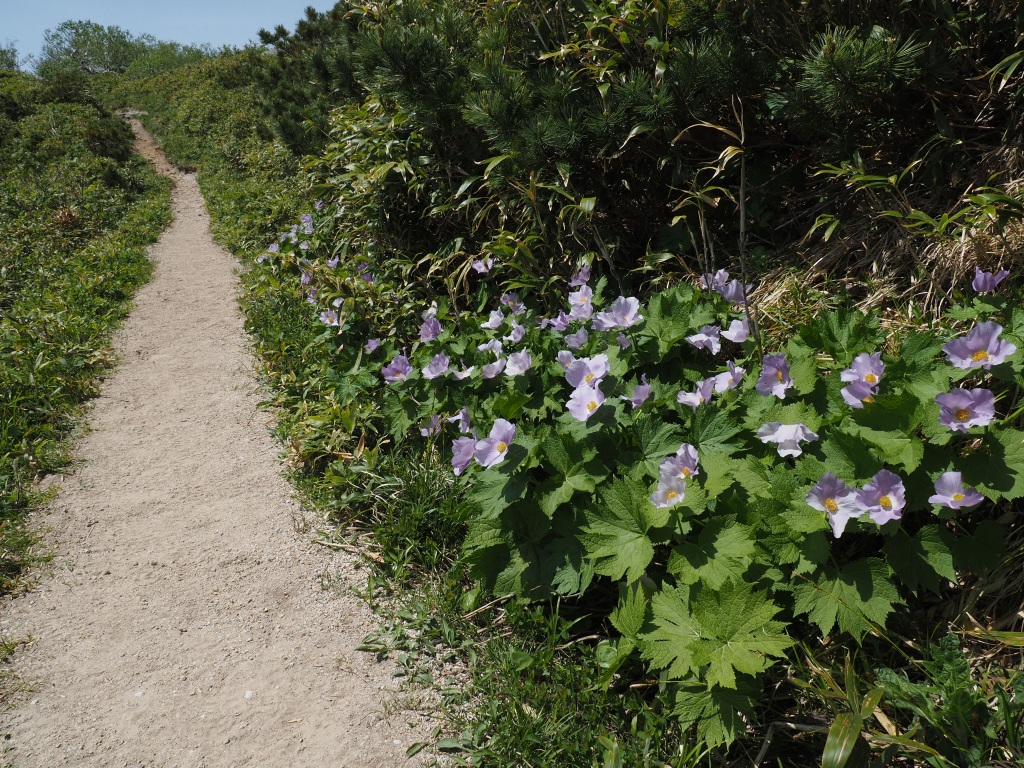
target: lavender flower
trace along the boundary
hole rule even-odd
[[[438,353],[429,364],[422,369],[423,376],[427,379],[433,379],[444,375],[449,370],[450,358],[444,353]]]
[[[317,302],[318,289],[315,288],[311,290],[306,299],[307,303],[316,304]]]
[[[845,402],[853,408],[858,409],[862,408],[865,402],[872,402],[875,391],[875,387],[863,381],[856,381],[845,387],[843,387],[840,392]]]
[[[710,400],[713,392],[715,381],[712,377],[698,383],[695,392],[691,393],[680,391],[677,395],[677,402],[682,404],[691,406],[695,410],[700,405]]]
[[[490,351],[494,353],[496,357],[501,355],[503,351],[503,345],[501,341],[496,339],[491,340],[478,346],[476,351],[485,352]]]
[[[550,326],[553,330],[561,332],[565,331],[569,327],[570,319],[568,315],[563,311],[560,311],[557,317],[553,319],[543,319],[538,323],[538,327],[543,330],[546,327]]]
[[[372,338],[367,341],[364,348],[367,352],[371,353],[377,349],[380,344],[380,340],[376,338]]]
[[[600,354],[590,358],[580,358],[571,363],[566,370],[566,378],[569,384],[574,387],[587,386],[595,386],[611,371],[607,354]]]
[[[728,301],[734,305],[743,305],[745,301],[745,293],[753,287],[751,283],[743,287],[739,280],[734,279],[717,291]]]
[[[321,322],[329,326],[338,326],[339,322],[338,313],[334,310],[326,310],[321,312],[319,318]]]
[[[685,481],[699,473],[697,449],[691,444],[683,443],[674,456],[670,456],[663,460],[659,468],[659,476],[662,481],[673,479]]]
[[[594,318],[593,325],[595,330],[603,331],[617,329],[625,329],[643,320],[643,316],[638,314],[639,302],[635,297],[620,297],[615,300],[610,311],[597,313]]]
[[[569,368],[575,360],[575,358],[571,352],[567,350],[562,350],[557,353],[556,358],[565,370]]]
[[[759,428],[757,434],[763,443],[777,443],[777,451],[780,456],[798,456],[802,454],[802,449],[798,443],[809,441],[816,441],[819,436],[801,423],[787,425],[776,422],[771,422],[763,425]]]
[[[516,427],[504,419],[498,418],[493,425],[488,438],[476,442],[474,454],[476,461],[487,469],[503,460],[516,434]]]
[[[714,383],[714,392],[719,393],[734,389],[740,384],[745,374],[745,369],[735,365],[734,361],[728,361],[728,371],[718,374],[711,379]]]
[[[863,382],[873,387],[878,385],[885,369],[885,365],[881,360],[881,351],[872,354],[864,353],[857,355],[850,368],[843,370],[840,375],[841,380],[845,382]]]
[[[593,291],[588,286],[584,285],[577,291],[569,293],[569,299],[571,307],[569,317],[572,320],[589,320],[593,313],[593,309],[591,301],[593,296]]]
[[[701,276],[699,280],[700,287],[707,290],[708,289],[718,292],[720,292],[729,281],[729,274],[725,269],[720,269],[713,274],[706,274]]]
[[[452,374],[452,377],[457,380],[463,380],[469,377],[475,370],[475,366],[471,366],[469,367],[465,367],[461,370]]]
[[[503,312],[499,309],[491,312],[487,321],[481,324],[481,327],[490,330],[494,330],[501,326],[505,319]]]
[[[430,317],[422,323],[419,334],[421,342],[426,343],[435,340],[441,334],[442,330],[440,323],[435,317]]]
[[[469,433],[471,430],[470,414],[464,406],[456,415],[447,418],[448,423],[458,423],[460,433],[465,434]]]
[[[1016,346],[1009,342],[999,340],[998,337],[1002,330],[1001,326],[993,322],[982,322],[975,326],[966,336],[946,343],[942,348],[950,362],[955,366],[962,369],[969,369],[980,367],[987,369],[1002,362],[1008,356],[1016,352]]]
[[[710,350],[712,355],[716,355],[720,350],[721,345],[720,338],[720,329],[715,326],[708,325],[701,328],[699,333],[686,337],[688,342],[696,348]]]
[[[784,400],[786,390],[794,385],[790,375],[790,367],[784,354],[766,355],[763,360],[762,371],[755,386],[756,391],[763,395],[773,395]]]
[[[883,468],[857,494],[857,503],[877,524],[882,525],[892,520],[899,519],[902,515],[902,510],[905,505],[905,491],[904,486],[899,476]]]
[[[427,426],[420,429],[421,437],[429,438],[437,434],[443,425],[440,416],[436,415],[432,415],[429,420]]]
[[[826,513],[829,522],[833,530],[834,537],[839,538],[843,532],[848,521],[863,516],[863,510],[858,505],[856,499],[856,489],[847,486],[833,474],[829,472],[824,474],[806,497],[806,501],[811,507]]]
[[[334,255],[332,258],[326,261],[326,266],[332,269],[336,268],[340,262],[340,255]]]
[[[601,404],[605,403],[605,396],[597,386],[580,386],[574,390],[567,405],[567,410],[576,418],[585,423]]]
[[[514,344],[520,342],[525,335],[525,327],[513,320],[512,323],[512,329],[511,333],[503,337],[503,341],[509,341]]]
[[[634,388],[632,395],[628,397],[620,395],[621,399],[628,400],[632,403],[633,409],[641,407],[646,400],[651,396],[651,387],[647,382],[646,374],[641,375],[641,384],[637,384]]]
[[[307,270],[303,270],[301,274],[300,282],[304,285],[308,285],[312,280],[312,273]]]
[[[515,316],[525,311],[525,306],[519,300],[518,294],[514,293],[505,293],[500,298],[500,302],[508,308],[511,316]]]
[[[523,374],[532,367],[532,358],[528,350],[523,351],[510,354],[508,360],[505,370],[506,375],[513,377]]]
[[[277,253],[280,251],[280,247],[279,243],[273,243],[267,247],[267,251],[271,253]]]
[[[721,336],[732,342],[741,343],[747,340],[750,334],[749,323],[749,319],[746,315],[741,319],[733,320],[730,324],[728,330],[721,331]]]
[[[472,437],[460,437],[453,441],[452,448],[453,455],[452,460],[452,464],[454,471],[454,475],[459,476],[467,468],[474,458],[476,448],[477,440]]]
[[[621,349],[626,349],[630,347],[632,343],[630,339],[620,332],[617,336],[616,340],[618,344]]]
[[[1009,274],[1008,270],[1002,269],[995,273],[985,272],[976,267],[976,272],[972,284],[973,289],[980,294],[993,292],[1000,282],[1006,278]]]
[[[406,379],[413,369],[405,355],[397,355],[389,364],[384,366],[381,371],[385,381],[389,383],[394,383]]]
[[[498,358],[495,362],[482,366],[482,375],[484,379],[491,379],[499,375],[504,369],[506,365],[506,358]]]
[[[587,343],[589,337],[585,328],[582,328],[575,333],[564,336],[566,344],[570,349],[578,349],[582,347]]]
[[[319,200],[315,201],[314,206],[315,210],[322,210],[324,206],[324,204],[323,200]]]
[[[956,389],[936,396],[935,401],[940,407],[940,423],[955,431],[966,432],[970,427],[987,425],[995,419],[995,402],[994,395],[990,390],[979,388],[974,390]]]
[[[650,501],[655,507],[662,508],[670,508],[680,503],[684,500],[685,490],[686,485],[685,481],[675,478],[659,481],[658,488],[650,497]]]
[[[584,266],[570,279],[569,284],[570,287],[574,287],[586,285],[589,281],[591,274],[591,266]]]
[[[935,482],[935,494],[929,497],[930,503],[944,506],[953,509],[957,509],[974,506],[984,500],[984,496],[974,489],[963,485],[961,473],[953,471],[946,471]]]
[[[493,266],[493,260],[490,256],[485,258],[473,261],[471,266],[473,270],[480,274],[484,274],[490,271]]]

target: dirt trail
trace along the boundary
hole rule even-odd
[[[33,639],[17,653],[14,671],[35,687],[13,711],[0,714],[0,760],[24,768],[75,766],[350,768],[410,765],[404,750],[424,735],[415,713],[401,712],[390,717],[391,669],[354,650],[375,618],[343,585],[355,583],[355,567],[343,554],[333,556],[294,530],[302,515],[276,465],[274,445],[256,408],[257,396],[236,299],[238,263],[210,240],[206,210],[193,176],[174,173],[145,136],[142,150],[175,178],[174,222],[150,253],[157,266],[154,280],[137,294],[136,307],[115,342],[121,361],[90,413],[91,430],[78,447],[82,468],[66,479],[54,505],[38,522],[49,529],[55,554],[52,570],[31,593],[1,605],[0,635]],[[342,590],[324,590],[324,581],[342,583]]]

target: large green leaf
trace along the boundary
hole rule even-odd
[[[708,686],[697,682],[684,684],[676,690],[676,705],[673,711],[683,729],[696,725],[697,734],[701,741],[710,747],[732,743],[745,732],[747,723],[754,714],[758,704],[764,699],[759,677],[737,676],[737,687],[733,689]]]
[[[667,525],[670,512],[654,507],[643,488],[631,481],[616,481],[604,489],[601,495],[603,503],[588,511],[588,523],[581,538],[589,557],[594,560],[596,572],[617,580],[625,576],[630,583],[640,578],[653,558],[654,548],[648,533],[651,528]]]
[[[889,568],[878,558],[867,558],[850,563],[837,570],[830,567],[816,578],[806,577],[794,586],[794,609],[797,614],[807,614],[810,620],[819,627],[823,634],[829,634],[837,624],[841,631],[851,634],[857,641],[876,626],[883,627],[888,616],[902,600],[892,583]]]
[[[695,540],[686,541],[673,549],[669,559],[668,568],[681,583],[693,584],[699,581],[713,588],[719,588],[729,579],[739,581],[753,559],[755,544],[750,528],[739,524],[732,518],[714,518],[705,525]]]
[[[922,586],[936,593],[940,592],[942,580],[956,582],[957,576],[953,563],[952,547],[954,543],[954,537],[947,529],[935,524],[922,527],[913,537],[900,528],[882,546],[890,567],[915,595]]]

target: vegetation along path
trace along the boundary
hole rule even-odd
[[[151,252],[156,278],[137,295],[136,308],[116,342],[122,364],[106,383],[90,417],[91,431],[79,444],[80,469],[67,479],[43,525],[52,529],[53,569],[32,592],[3,605],[2,636],[32,639],[19,653],[14,669],[31,688],[12,712],[2,714],[6,749],[0,762],[19,766],[208,766],[390,766],[405,763],[405,749],[420,736],[405,717],[387,719],[383,703],[391,694],[387,670],[354,650],[373,621],[372,613],[344,585],[355,577],[353,565],[323,552],[294,529],[301,514],[275,464],[273,442],[259,419],[240,313],[236,306],[236,261],[211,241],[206,212],[194,177],[174,173],[136,123],[142,150],[175,179],[174,222]],[[343,588],[325,591],[324,580]]]

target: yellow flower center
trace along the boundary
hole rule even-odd
[[[862,402],[872,403],[874,400],[872,396],[869,395],[864,398]]]
[[[985,361],[989,359],[989,354],[984,350],[978,350],[971,355],[971,359],[976,362],[980,362]]]
[[[892,509],[892,501],[888,495],[885,495],[880,498],[878,502],[882,509],[888,511]]]
[[[500,440],[497,444],[496,448],[499,453],[506,451],[508,447],[507,443]]]
[[[838,511],[839,506],[835,499],[830,497],[824,500],[824,505],[826,509],[829,513],[834,513]]]
[[[878,382],[878,376],[872,373],[867,373],[864,378],[865,382],[870,384],[874,384]]]
[[[578,303],[582,304],[586,304],[588,301],[587,297],[584,296],[579,298]]]
[[[775,375],[777,379],[779,382],[783,382],[784,380],[783,374],[782,374],[781,370],[777,370]]]
[[[969,420],[971,415],[968,409],[958,409],[954,414],[957,421],[962,422]]]
[[[952,496],[952,500],[957,501],[961,501],[965,498],[963,493],[957,493]]]
[[[592,373],[587,373],[584,378],[585,382],[588,383],[594,378],[594,374]]]
[[[669,490],[666,494],[666,500],[670,501],[677,497],[678,493],[677,492],[673,490]]]
[[[592,412],[598,407],[598,403],[595,401],[591,401],[587,404],[587,408],[589,412]]]
[[[692,473],[688,468],[684,467],[680,470],[680,473],[683,477],[687,478],[691,477]]]

